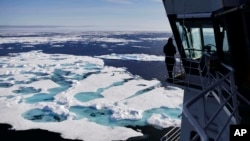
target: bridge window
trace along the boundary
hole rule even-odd
[[[196,22],[192,21],[188,21],[182,22],[177,21],[176,24],[181,37],[183,48],[184,46],[185,53],[187,57],[188,58],[195,59],[199,59],[202,55],[203,51],[207,51],[214,52],[216,51],[215,41],[214,32],[212,24],[207,23],[203,21]]]

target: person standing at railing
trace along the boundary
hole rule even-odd
[[[173,43],[173,39],[171,38],[169,38],[167,43],[164,46],[163,51],[165,54],[165,62],[167,69],[168,73],[168,77],[169,76],[167,80],[170,81],[174,80],[173,79],[173,70],[175,63],[175,57],[174,57],[176,53],[176,49]]]

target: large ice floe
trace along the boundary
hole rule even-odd
[[[129,60],[144,61],[164,61],[165,57],[163,56],[150,55],[141,53],[142,54],[121,54],[111,53],[113,54],[105,55],[95,56],[95,57],[104,59],[108,59],[123,60]]]
[[[125,140],[131,137],[143,135],[140,131],[136,131],[126,127],[129,125],[151,125],[164,128],[171,126],[180,126],[180,120],[178,116],[181,112],[181,104],[184,90],[173,87],[167,89],[161,85],[161,82],[157,80],[145,80],[141,77],[132,75],[124,68],[118,68],[109,66],[105,66],[103,60],[97,58],[85,56],[78,56],[62,54],[45,54],[40,51],[31,51],[31,52],[11,54],[0,58],[0,123],[9,123],[17,130],[22,130],[38,128],[60,133],[64,138],[75,139],[81,139],[87,141],[96,141]]]

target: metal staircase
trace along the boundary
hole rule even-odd
[[[180,139],[180,135],[181,131],[180,127],[174,127],[166,133],[161,139],[161,141],[179,141]]]

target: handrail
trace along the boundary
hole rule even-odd
[[[207,141],[208,139],[207,135],[204,130],[198,122],[193,117],[191,113],[190,111],[189,113],[188,107],[190,106],[199,99],[206,95],[209,91],[214,88],[221,83],[229,76],[233,73],[231,72],[229,73],[222,79],[214,83],[208,87],[203,91],[201,92],[203,93],[199,94],[185,103],[184,102],[183,108],[183,112],[188,118],[189,116],[189,119],[190,123],[194,125],[194,127],[196,130],[198,134],[199,134],[203,141]]]
[[[181,61],[174,64],[169,64],[173,66],[174,66],[173,72],[172,72],[174,77],[173,78],[173,83],[177,82],[185,82],[185,85],[188,87],[190,87],[190,85],[199,86],[201,86],[201,89],[203,89],[209,84],[205,84],[201,78],[201,76],[204,76],[208,78],[212,77],[213,76],[208,73],[209,72],[209,68],[206,59],[210,57],[210,55],[206,53],[203,54],[204,57],[199,60],[195,60],[188,58],[183,58],[179,57],[167,56],[165,57],[178,59]],[[199,72],[200,79],[198,83],[195,83],[191,82],[190,77],[187,78],[187,80],[184,80],[183,77],[179,78],[178,75],[181,75],[186,74],[186,75],[191,76],[192,69],[198,72]],[[189,66],[185,66],[186,70],[189,70],[189,72],[187,75],[186,73],[184,68],[183,67],[182,61],[184,61],[189,62]],[[204,66],[200,65],[204,62]],[[203,73],[206,72],[205,74]]]
[[[231,117],[232,119],[233,114],[231,114],[229,118],[227,120],[225,125],[226,125],[229,124]],[[221,132],[217,135],[216,139],[217,141],[223,132]],[[225,126],[220,130],[224,131],[226,127],[227,126]],[[236,108],[235,108],[232,113],[235,113],[236,112]],[[237,107],[239,106],[238,104]]]
[[[189,111],[189,107],[199,100],[200,99],[204,98],[206,95],[208,93],[212,91],[218,86],[223,83],[226,79],[233,77],[233,69],[223,64],[220,64],[229,71],[228,72],[228,73],[218,80],[214,81],[206,88],[199,94],[195,96],[191,99],[183,104],[183,113],[188,119],[195,129],[200,137],[202,141],[208,141],[208,137],[209,138],[205,131],[206,129],[212,122],[223,108],[227,103],[228,102],[223,103],[218,109],[216,113],[212,116],[208,123],[203,127],[202,126],[193,116],[191,112]],[[228,122],[230,121],[233,115],[237,112],[236,107],[237,109],[237,105],[235,105],[235,109],[232,109],[232,115],[229,117]],[[230,98],[234,98],[233,97],[236,92],[231,84],[230,85],[230,86],[232,89],[231,93]],[[223,131],[220,131],[220,132],[217,138],[219,138],[221,135]],[[229,124],[230,123],[226,123],[223,128],[223,129],[226,128],[227,124]],[[207,57],[209,57],[208,55]]]
[[[250,101],[248,100],[243,96],[239,93],[237,93],[237,96],[241,99],[249,106],[250,106]]]
[[[234,83],[234,70],[230,67],[222,63],[220,63],[220,65],[224,70],[225,68],[225,72],[216,72],[217,75],[212,74],[210,69],[210,65],[209,63],[212,57],[208,53],[204,53],[202,57],[199,61],[197,60],[186,59],[180,58],[180,61],[186,60],[186,61],[190,63],[189,66],[184,66],[187,68],[185,69],[190,69],[188,75],[191,76],[191,69],[194,70],[198,70],[199,72],[200,81],[202,81],[197,85],[200,85],[202,89],[201,88],[202,92],[183,104],[183,113],[188,119],[195,129],[197,133],[200,137],[202,141],[208,141],[209,138],[207,134],[207,131],[209,127],[216,118],[224,108],[224,107],[232,109],[230,110],[231,114],[226,121],[221,128],[224,129],[229,125],[233,117],[235,117],[237,123],[238,117],[237,109],[239,105],[237,104],[236,95],[237,92]],[[219,91],[216,92],[220,93],[215,95],[224,97],[225,96],[221,95],[222,84],[224,84],[231,88],[230,89],[230,90],[224,92],[229,95],[228,96],[225,101],[218,106],[216,113],[209,117],[211,119],[206,119],[206,115],[204,115],[204,121],[200,122],[192,115],[191,111],[189,111],[189,107],[196,103],[199,99],[202,99],[204,103],[203,109],[205,114],[206,107],[205,106],[205,96],[210,92],[214,92],[215,94],[218,87],[220,87]],[[192,84],[189,77],[189,79],[185,81],[186,88],[187,86],[188,88]],[[220,130],[216,138],[216,140],[220,138],[224,131]],[[228,104],[230,99],[232,99],[233,103],[232,104]],[[182,68],[182,62],[180,62],[180,68],[181,70]],[[226,83],[226,82],[230,82],[231,83]],[[200,64],[205,63],[202,65]],[[174,79],[176,79],[175,76]],[[216,101],[219,102],[221,101]]]

